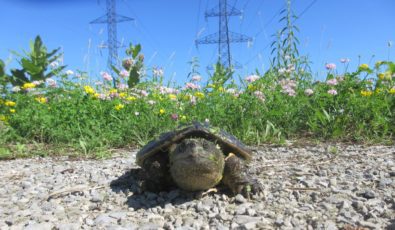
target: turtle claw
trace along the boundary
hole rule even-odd
[[[242,190],[241,193],[241,194],[249,200],[251,199],[251,195],[254,195],[259,194],[263,192],[263,185],[256,179],[252,179],[250,182],[244,185]]]

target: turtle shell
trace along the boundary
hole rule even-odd
[[[144,146],[137,154],[136,160],[138,165],[142,166],[144,160],[155,154],[160,153],[167,153],[168,148],[173,144],[178,143],[187,138],[204,138],[214,142],[220,146],[225,155],[231,152],[235,154],[241,158],[247,161],[251,159],[251,151],[240,141],[232,135],[218,128],[211,127],[206,123],[195,122],[185,126],[181,126],[174,130],[169,132],[164,133],[157,139],[151,141]]]

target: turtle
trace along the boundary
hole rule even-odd
[[[136,155],[136,163],[142,168],[144,177],[142,186],[143,190],[155,192],[163,191],[175,186],[187,191],[203,191],[212,189],[220,183],[229,189],[233,195],[241,194],[248,197],[252,194],[262,191],[262,186],[257,179],[248,173],[248,165],[252,157],[251,150],[234,136],[216,127],[212,127],[207,123],[193,122],[193,123],[181,126],[171,131],[163,133],[158,138],[147,143]]]

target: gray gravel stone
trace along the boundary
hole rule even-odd
[[[285,147],[266,146],[258,147],[250,166],[251,172],[256,174],[259,180],[264,186],[263,193],[248,200],[240,195],[231,198],[225,193],[214,193],[204,196],[175,189],[158,193],[141,192],[137,177],[139,170],[135,163],[135,152],[117,156],[106,160],[72,160],[67,157],[20,159],[0,162],[0,229],[101,229],[282,229],[342,229],[346,226],[359,226],[369,229],[391,229],[395,215],[393,208],[395,203],[395,187],[393,180],[395,169],[393,157],[395,146],[380,146],[336,145],[336,157],[328,153],[329,146],[323,144],[300,147],[291,146]],[[51,193],[59,194],[47,200]]]

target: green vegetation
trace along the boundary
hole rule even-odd
[[[31,46],[31,51],[18,56],[21,69],[11,69],[8,74],[4,62],[0,60],[0,159],[36,155],[81,153],[85,155],[103,157],[109,155],[109,149],[127,147],[133,145],[142,145],[161,133],[184,123],[195,121],[208,122],[214,126],[221,127],[249,144],[258,144],[266,142],[281,142],[286,139],[304,139],[367,142],[393,143],[393,134],[395,130],[395,63],[387,61],[378,62],[372,67],[365,64],[360,65],[354,72],[346,72],[341,75],[335,74],[335,64],[327,64],[328,73],[324,82],[312,81],[307,58],[299,56],[295,34],[294,17],[288,4],[282,20],[286,22],[286,26],[278,34],[278,41],[273,43],[273,50],[277,55],[273,62],[273,67],[264,73],[258,73],[243,78],[238,85],[233,81],[234,73],[218,64],[206,84],[202,83],[198,70],[197,59],[191,62],[192,70],[185,85],[170,87],[163,82],[163,70],[154,68],[151,76],[145,76],[144,58],[140,45],[131,46],[126,52],[128,56],[122,63],[123,69],[112,67],[117,76],[112,76],[107,72],[102,73],[103,80],[93,85],[89,84],[86,74],[81,72],[64,71],[65,66],[57,65],[58,49],[48,53],[39,36]],[[52,150],[43,150],[50,145]]]

